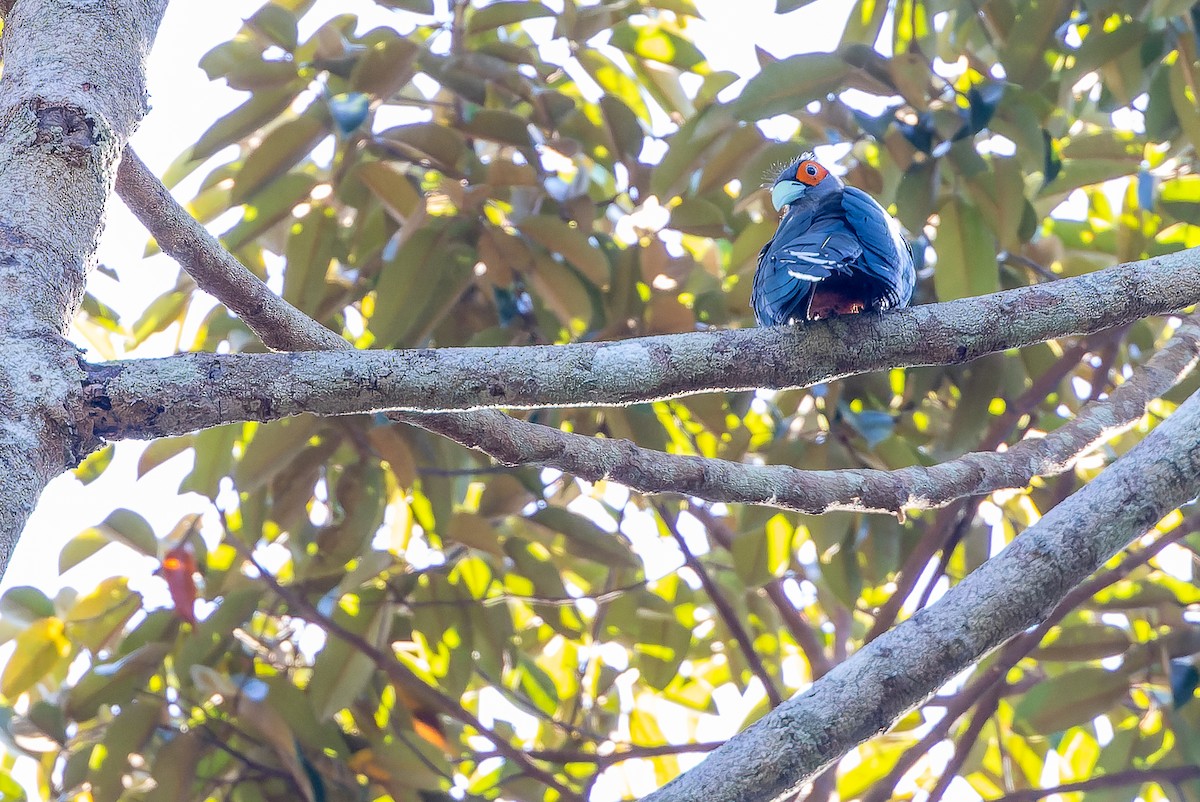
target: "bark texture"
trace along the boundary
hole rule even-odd
[[[510,440],[511,462],[571,465],[567,470],[590,480],[613,479],[644,493],[686,493],[709,501],[762,504],[814,514],[838,510],[899,513],[905,510],[934,508],[961,497],[1025,486],[1035,476],[1055,475],[1070,469],[1081,456],[1141,420],[1149,403],[1169,390],[1193,370],[1200,355],[1200,316],[1186,318],[1172,340],[1106,399],[1089,403],[1070,421],[1042,438],[1028,438],[1003,452],[977,452],[933,466],[914,466],[891,471],[864,469],[817,471],[663,454],[625,441],[579,436],[514,421],[533,435]],[[252,355],[248,359],[205,354],[89,366],[88,402],[96,431],[106,437],[148,437],[180,434],[202,426],[245,420],[273,420],[302,410],[334,414],[375,410],[380,393],[371,394],[382,383],[402,394],[406,390],[391,377],[377,376],[367,383],[352,368],[361,354]],[[474,426],[472,415],[438,416],[458,424],[462,435]],[[482,432],[492,453],[498,451],[499,434]],[[403,355],[383,353],[374,355],[384,363]],[[337,391],[339,380],[350,376],[350,386]]]
[[[1145,533],[1167,513],[1200,493],[1200,396],[1192,396],[1130,452],[1057,507],[932,605],[873,641],[821,679],[709,755],[702,763],[645,798],[644,802],[768,802],[793,796],[805,781],[927,699],[946,681],[1014,634],[1041,621],[1066,594],[1130,541]]]
[[[130,360],[96,367],[97,376],[108,377],[109,400],[125,408],[150,396],[160,400],[161,412],[140,417],[131,414],[105,430],[116,436],[162,436],[243,420],[270,420],[303,413],[342,414],[388,410],[433,411],[633,404],[714,391],[795,388],[888,368],[965,362],[981,356],[1068,335],[1091,333],[1200,302],[1200,248],[1151,260],[1126,264],[1074,278],[967,299],[894,311],[883,315],[857,315],[793,327],[715,331],[554,346],[425,349],[401,351],[342,351],[320,354],[186,354],[151,360]],[[283,347],[297,339],[289,322],[285,331],[267,327],[268,346]],[[260,316],[265,313],[248,294],[245,304]],[[344,342],[320,326],[330,339],[324,347]],[[224,298],[240,291],[231,285]]]
[[[18,537],[45,484],[85,455],[100,442],[76,421],[87,421],[81,402],[82,371],[75,350],[64,336],[82,299],[85,276],[93,264],[107,197],[111,191],[122,146],[146,111],[144,64],[166,0],[22,0],[6,17],[2,40],[3,77],[0,81],[0,354],[0,534],[0,576],[6,567]]]

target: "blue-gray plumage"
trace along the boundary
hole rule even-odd
[[[909,304],[916,279],[912,253],[895,220],[866,192],[846,185],[815,161],[812,153],[804,153],[784,169],[773,184],[771,194],[773,205],[783,214],[774,237],[761,250],[752,286],[751,305],[760,326],[780,325],[867,310],[880,311]]]

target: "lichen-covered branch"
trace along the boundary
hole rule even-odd
[[[931,696],[945,682],[1012,635],[1041,621],[1068,593],[1120,549],[1155,525],[1164,515],[1200,493],[1200,394],[1195,394],[1126,455],[1020,535],[1000,553],[946,593],[942,599],[870,643],[810,687],[710,754],[702,763],[644,799],[649,802],[768,802],[798,791],[803,782]]]
[[[1081,455],[1140,420],[1148,403],[1170,389],[1195,366],[1200,350],[1200,318],[1191,315],[1182,323],[1174,338],[1106,399],[1085,405],[1076,418],[1042,438],[1027,438],[1004,452],[975,452],[933,467],[914,466],[892,471],[870,470],[814,471],[672,455],[638,447],[627,441],[587,437],[501,417],[505,424],[493,427],[489,419],[498,413],[445,414],[410,418],[469,446],[479,447],[508,464],[538,463],[555,467],[589,480],[612,479],[644,493],[682,493],[712,501],[762,504],[814,514],[837,510],[889,512],[937,507],[957,498],[1025,485],[1034,477],[1067,471]],[[156,363],[115,363],[94,368],[90,392],[98,431],[114,437],[149,431],[157,435],[189,430],[197,421],[235,407],[241,410],[236,420],[269,418],[250,396],[239,401],[232,393],[215,391],[212,398],[196,394],[196,388],[225,381],[220,372],[227,363],[212,355],[190,355],[156,362],[182,373],[171,381],[180,390],[191,385],[194,393],[166,393],[170,401],[148,406],[145,399],[162,397],[153,383],[163,378],[131,366]],[[260,385],[269,386],[272,378],[262,375]],[[309,357],[278,355],[284,361]],[[308,393],[303,387],[290,392]]]
[[[163,184],[155,177],[132,149],[126,147],[117,173],[116,186],[118,194],[154,236],[161,250],[176,260],[203,289],[235,311],[268,348],[283,351],[315,351],[353,348],[343,338],[313,320],[279,296],[220,245],[218,241],[177,203]]]
[[[145,112],[144,62],[166,4],[165,0],[23,0],[5,15],[2,45],[3,80],[0,84],[0,354],[0,538],[0,576],[6,567],[21,530],[47,482],[78,461],[98,443],[88,431],[75,429],[76,420],[86,420],[79,402],[81,374],[76,352],[64,336],[83,297],[85,275],[94,262],[105,205],[122,147]]]
[[[347,351],[323,354],[189,354],[100,365],[95,370],[109,379],[113,400],[156,397],[165,410],[130,416],[125,427],[144,436],[173,434],[233,421],[274,419],[302,413],[341,414],[386,410],[431,411],[631,404],[708,391],[795,388],[871,371],[920,365],[952,364],[1062,336],[1098,331],[1152,314],[1166,313],[1200,300],[1200,248],[1053,283],[876,315],[860,315],[792,327],[704,332],[556,346]],[[259,296],[270,291],[245,270],[245,280],[201,281],[229,298],[248,289],[246,305],[260,320],[265,342],[273,348],[296,342],[328,348],[343,341],[321,326],[318,340]],[[216,242],[208,239],[182,255],[201,265]],[[168,238],[191,240],[170,229]],[[111,434],[125,437],[119,421]]]

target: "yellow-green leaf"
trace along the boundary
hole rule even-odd
[[[36,620],[17,637],[15,650],[0,676],[0,692],[10,699],[28,690],[47,675],[59,662],[68,658],[72,651],[72,646],[66,636],[64,622],[55,616]]]
[[[934,275],[934,283],[938,300],[945,301],[991,293],[999,289],[999,275],[994,244],[982,215],[976,207],[958,198],[954,198],[940,208],[941,222],[937,230],[936,246],[938,259]]]

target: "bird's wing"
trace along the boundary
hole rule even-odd
[[[794,218],[786,214],[769,246],[768,257],[789,276],[802,281],[816,282],[835,273],[849,274],[853,263],[859,259],[862,249],[853,234],[841,220],[825,215],[814,218],[810,215]]]
[[[752,281],[751,304],[758,324],[762,326],[784,325],[797,315],[812,284],[808,281],[798,280],[788,275],[787,271],[771,256],[775,239],[768,241],[760,251],[757,268]]]
[[[915,282],[915,272],[911,249],[901,233],[895,220],[868,194],[854,187],[846,187],[843,193],[842,205],[846,220],[856,240],[861,244],[862,254],[858,267],[883,283],[889,290],[890,306],[903,306],[909,302]]]
[[[761,250],[752,288],[751,301],[760,325],[779,325],[805,316],[805,308],[815,285],[833,275],[852,275],[854,263],[860,259],[862,249],[852,232],[838,216],[821,215],[815,218],[810,210],[805,212],[790,211],[784,215],[774,236]]]

